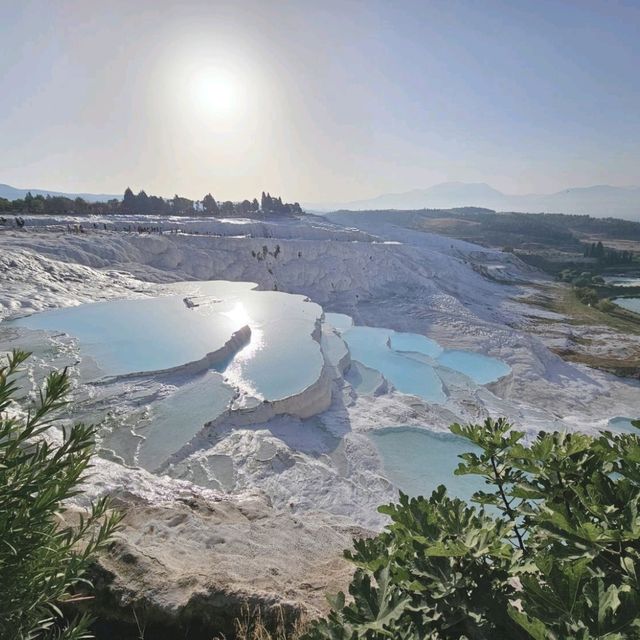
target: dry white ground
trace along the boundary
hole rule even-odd
[[[407,230],[388,222],[363,224],[360,230],[348,229],[311,216],[296,220],[260,221],[144,220],[144,226],[163,226],[165,233],[136,233],[136,219],[84,219],[85,234],[67,233],[71,219],[28,219],[25,231],[0,231],[0,320],[49,308],[118,297],[162,294],[163,283],[188,279],[250,280],[265,289],[304,294],[328,311],[348,313],[357,323],[425,334],[449,348],[477,350],[508,362],[513,373],[491,386],[470,388],[467,380],[450,371],[441,371],[449,398],[439,406],[394,391],[375,397],[357,395],[337,371],[331,384],[332,402],[328,409],[305,421],[289,415],[238,421],[232,416],[203,428],[164,468],[164,477],[100,458],[85,497],[113,493],[131,505],[122,542],[105,561],[124,604],[142,593],[160,611],[184,612],[195,593],[231,598],[230,594],[252,594],[265,603],[287,600],[318,608],[322,591],[345,581],[349,570],[339,556],[357,525],[378,528],[383,522],[374,507],[394,497],[395,489],[385,477],[381,461],[365,432],[381,426],[410,425],[442,431],[453,421],[474,421],[504,414],[526,431],[560,428],[593,431],[606,425],[610,417],[640,415],[639,384],[566,362],[549,350],[550,336],[529,333],[531,309],[516,300],[527,295],[528,284],[544,277],[512,256],[444,237]],[[145,411],[138,399],[153,401],[164,392],[162,380],[141,380],[138,387],[114,386],[100,395],[85,389],[76,372],[77,397],[84,400],[88,411],[110,411],[112,418],[125,424],[133,447],[137,437],[130,424]],[[0,350],[35,342],[38,370],[79,360],[77,347],[70,338],[25,335],[0,322]],[[553,318],[555,342],[572,331],[560,318]],[[267,259],[257,259],[266,246]]]

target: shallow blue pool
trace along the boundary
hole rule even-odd
[[[357,361],[368,367],[379,371],[399,392],[415,395],[421,397],[429,402],[440,403],[446,400],[441,381],[434,368],[429,364],[413,359],[391,349],[388,345],[393,331],[386,329],[357,326],[345,331],[342,335],[350,350],[352,359]]]
[[[347,380],[359,395],[374,395],[383,388],[384,380],[379,371],[365,366],[357,361],[353,360],[349,369],[345,376]]]
[[[419,396],[430,402],[440,403],[446,400],[441,380],[435,367],[439,365],[455,370],[467,376],[476,384],[487,384],[507,375],[511,370],[507,364],[500,360],[474,352],[458,350],[445,350],[435,341],[419,334],[398,332],[382,328],[347,325],[347,329],[341,330],[341,335],[349,347],[352,359],[380,372],[398,391]]]
[[[104,375],[115,375],[168,369],[198,360],[222,347],[231,338],[231,334],[247,324],[251,329],[250,342],[234,352],[231,359],[214,367],[223,372],[230,382],[268,400],[277,400],[298,393],[317,380],[324,362],[319,345],[312,336],[323,309],[302,296],[270,291],[255,291],[253,283],[220,281],[178,283],[168,288],[170,295],[163,297],[111,301],[43,312],[13,321],[17,325],[33,329],[64,332],[78,339],[81,353],[93,359]]]
[[[443,349],[436,341],[419,334],[411,333],[404,333],[392,332],[390,339],[390,347],[394,350],[400,352],[410,352],[423,354],[433,358],[437,358],[442,354]]]
[[[233,388],[223,383],[221,376],[214,372],[209,371],[181,386],[168,397],[156,402],[151,409],[150,424],[138,432],[144,437],[137,455],[137,463],[144,468],[153,471],[173,453],[177,451],[193,437],[205,424],[220,415],[228,406],[233,397]]]
[[[640,314],[640,298],[616,298],[612,301],[619,306],[627,310]]]
[[[502,361],[485,355],[473,352],[458,350],[445,350],[437,359],[439,364],[460,372],[468,376],[478,384],[486,384],[494,381],[506,375],[510,372],[510,367]]]
[[[631,419],[624,417],[617,417],[610,420],[607,427],[610,430],[616,432],[621,432],[632,433],[640,436],[640,430],[635,427],[631,424]]]
[[[460,461],[457,455],[478,450],[473,445],[461,438],[448,434],[435,434],[424,429],[408,427],[393,427],[373,431],[368,434],[381,455],[385,471],[391,481],[401,490],[411,496],[428,495],[440,484],[445,484],[450,495],[468,500],[474,492],[484,488],[484,481],[477,476],[455,476],[454,472]]]
[[[93,358],[104,373],[110,375],[171,368],[198,359],[222,346],[235,330],[240,329],[242,325],[221,314],[205,314],[196,309],[188,309],[179,295],[166,297],[125,300],[116,300],[47,311],[13,321],[18,325],[32,329],[63,332],[77,338],[83,352]]]

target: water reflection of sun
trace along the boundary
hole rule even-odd
[[[260,398],[260,395],[255,388],[249,381],[249,377],[246,373],[246,368],[248,364],[258,351],[264,348],[264,331],[254,324],[250,315],[242,302],[237,302],[232,308],[221,313],[232,321],[234,332],[247,325],[251,328],[251,337],[249,343],[238,352],[225,370],[224,375],[228,382],[238,387],[246,393]]]
[[[234,330],[237,330],[247,325],[251,326],[251,318],[244,305],[242,302],[237,302],[233,308],[227,311],[223,311],[222,314],[230,319],[234,325]]]
[[[252,332],[250,342],[239,351],[235,355],[224,371],[224,376],[228,383],[239,388],[242,392],[260,398],[264,397],[258,391],[255,386],[251,381],[251,375],[247,370],[256,354],[265,347],[264,332],[258,328],[252,328]]]

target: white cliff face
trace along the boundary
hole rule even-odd
[[[49,308],[72,306],[83,303],[122,297],[133,297],[151,294],[154,289],[151,285],[135,278],[129,274],[113,270],[98,271],[85,265],[53,258],[48,258],[32,249],[24,250],[20,247],[19,237],[9,238],[5,235],[0,235],[0,240],[14,240],[0,249],[0,321],[5,318],[29,314]]]
[[[514,299],[527,293],[527,281],[545,278],[512,256],[442,237],[399,228],[387,220],[369,223],[363,231],[344,228],[314,217],[279,222],[186,220],[143,221],[144,226],[164,226],[163,234],[121,231],[123,227],[137,228],[136,219],[93,220],[82,234],[64,232],[71,220],[30,219],[24,232],[0,232],[0,316],[5,318],[48,308],[110,298],[166,294],[165,283],[188,279],[224,279],[256,282],[261,289],[303,294],[329,311],[348,313],[356,323],[428,335],[446,348],[475,350],[503,360],[512,368],[509,376],[487,386],[471,386],[465,377],[441,366],[437,370],[446,392],[446,401],[438,405],[394,391],[384,380],[376,380],[371,393],[357,393],[357,380],[367,371],[347,368],[351,361],[339,337],[325,329],[316,337],[324,346],[325,366],[320,377],[302,393],[267,405],[242,395],[230,400],[231,412],[191,426],[187,437],[159,467],[170,487],[170,476],[224,492],[263,491],[277,508],[299,513],[315,509],[351,518],[370,527],[382,523],[374,506],[393,498],[395,489],[386,478],[379,454],[366,436],[367,430],[405,424],[444,432],[452,421],[475,421],[503,414],[527,432],[556,428],[596,430],[616,415],[638,414],[638,385],[562,360],[548,349],[544,337],[527,332],[529,310]],[[127,386],[120,380],[101,387],[77,386],[87,412],[105,416],[110,426],[104,449],[118,450],[119,462],[136,463],[135,451],[159,400],[169,402],[187,381],[179,375],[140,378]],[[0,348],[8,348],[14,343],[0,323]],[[72,362],[75,352],[71,340],[64,352]],[[492,275],[498,269],[500,283]]]
[[[307,295],[320,304],[331,302],[350,308],[369,299],[411,294],[412,289],[431,296],[433,305],[454,313],[463,312],[466,304],[477,304],[484,292],[493,298],[500,288],[471,269],[470,253],[476,255],[475,260],[495,260],[494,252],[484,252],[473,245],[440,239],[425,248],[376,240],[363,234],[337,228],[325,231],[316,227],[299,228],[293,238],[288,224],[271,229],[268,237],[251,237],[250,233],[242,234],[243,225],[235,224],[236,236],[215,236],[180,234],[145,234],[92,231],[82,234],[51,232],[4,233],[0,241],[5,248],[13,246],[31,250],[37,254],[101,269],[118,269],[143,276],[149,281],[171,281],[189,279],[220,279],[253,281],[268,290],[276,289]],[[456,298],[466,295],[465,304],[456,305]],[[310,238],[305,237],[303,231],[309,231]]]

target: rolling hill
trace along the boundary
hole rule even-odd
[[[551,212],[575,214],[587,214],[597,217],[615,217],[633,220],[640,220],[640,187],[618,187],[603,185],[567,189],[551,194],[512,195],[503,193],[484,183],[446,182],[423,189],[417,189],[401,193],[384,194],[371,199],[340,203],[318,204],[307,204],[308,209],[323,211],[343,209],[358,210],[405,209],[417,209],[424,208],[443,209],[468,206],[483,207],[500,211],[537,212]]]

